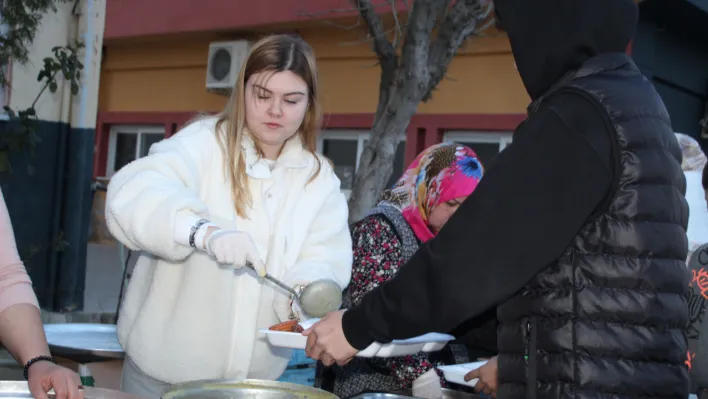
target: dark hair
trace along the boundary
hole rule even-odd
[[[702,185],[704,189],[704,190],[708,190],[708,162],[707,162],[703,169],[702,176]]]

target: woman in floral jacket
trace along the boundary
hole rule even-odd
[[[395,185],[383,193],[377,206],[363,219],[353,226],[352,233],[354,256],[351,281],[344,298],[344,308],[354,305],[368,292],[393,277],[401,266],[415,253],[419,245],[434,237],[462,202],[473,192],[483,175],[483,167],[472,149],[458,144],[445,143],[432,146],[419,154]],[[388,392],[410,388],[414,380],[434,368],[436,361],[431,355],[422,352],[414,355],[388,358],[368,359],[356,358],[345,366],[334,366],[334,394],[344,398],[363,392]],[[455,362],[449,359],[443,363]]]

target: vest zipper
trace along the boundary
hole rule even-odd
[[[527,399],[536,399],[537,387],[537,316],[533,316],[524,320],[524,327],[523,325],[525,343],[524,348],[524,356],[526,367],[527,393]]]

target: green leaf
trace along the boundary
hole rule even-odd
[[[57,90],[58,86],[56,82],[57,81],[51,81],[49,84],[49,88],[52,93],[55,93]]]
[[[73,95],[77,95],[77,94],[79,90],[79,86],[76,82],[72,81],[71,84],[71,91]]]

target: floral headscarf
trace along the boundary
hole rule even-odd
[[[483,166],[472,149],[463,145],[451,143],[444,143],[429,147],[420,154],[416,158],[393,187],[384,191],[380,198],[380,203],[395,206],[402,214],[420,241],[425,242],[434,237],[428,223],[428,217],[439,204],[461,197],[470,195],[476,188],[483,175]]]

